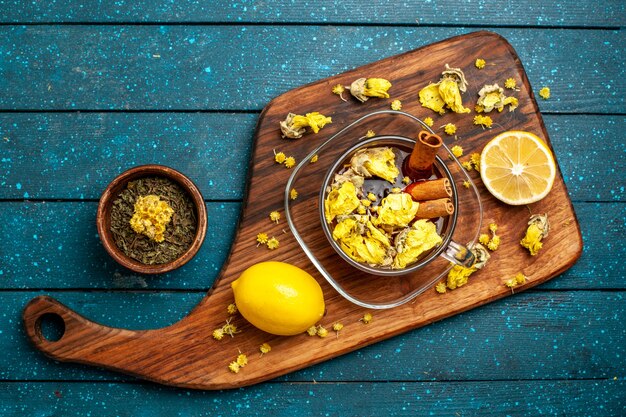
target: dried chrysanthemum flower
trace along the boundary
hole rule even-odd
[[[357,214],[361,215],[365,215],[367,214],[367,210],[363,205],[359,205],[357,209]]]
[[[231,319],[228,319],[222,328],[223,333],[226,334],[231,335],[229,336],[234,337],[234,334],[239,333],[240,333],[235,325],[231,323]]]
[[[257,246],[261,244],[266,244],[268,240],[268,235],[265,233],[258,233],[256,237],[256,241],[258,242]]]
[[[469,276],[477,270],[476,268],[472,267],[465,267],[458,265],[454,265],[448,273],[446,284],[449,289],[453,290],[459,287],[464,285],[468,282]]]
[[[476,115],[473,120],[473,124],[482,126],[483,128],[488,127],[486,128],[491,128],[493,123],[491,118],[490,116]]]
[[[313,155],[313,158],[312,156],[309,162],[311,163],[314,163],[318,161],[318,157],[319,158],[317,154]]]
[[[373,317],[371,313],[365,313],[361,319],[359,320],[365,324],[370,324],[373,319]]]
[[[532,215],[528,223],[528,227],[525,236],[520,242],[521,245],[529,250],[531,256],[535,256],[541,249],[543,245],[541,241],[543,238],[548,236],[550,225],[548,220],[547,213],[542,215]]]
[[[363,103],[371,97],[386,98],[390,97],[387,91],[391,88],[392,84],[388,80],[380,78],[359,78],[352,83],[348,88],[353,96]]]
[[[273,250],[278,248],[279,246],[279,241],[274,236],[267,241],[267,245],[268,249]]]
[[[444,293],[447,291],[446,284],[445,282],[440,282],[436,284],[435,289],[438,293]]]
[[[481,234],[480,235],[478,241],[483,245],[487,245],[489,242],[490,238],[488,234],[485,233]]]
[[[318,325],[317,328],[316,333],[318,337],[323,338],[324,338],[328,336],[328,330],[321,325]]]
[[[220,327],[219,329],[215,329],[212,333],[212,337],[216,340],[222,340],[222,339],[224,336],[224,332]]]
[[[390,192],[393,194],[397,194],[401,192],[402,191],[401,188],[397,187],[392,187],[394,188],[391,188]]]
[[[296,162],[295,158],[291,156],[290,156],[285,159],[284,164],[287,169],[293,168],[295,166]]]
[[[336,84],[334,87],[333,85],[332,92],[335,94],[339,95],[340,97],[343,101],[347,101],[342,95],[345,90],[344,86],[340,84]]]
[[[450,150],[454,156],[458,158],[462,156],[463,154],[463,148],[460,146],[458,145],[454,145]]]
[[[289,113],[284,121],[280,122],[280,127],[284,138],[299,139],[306,131],[306,127],[310,127],[313,132],[316,133],[327,124],[332,123],[332,118],[324,116],[318,112],[312,112],[305,115],[305,116]]]
[[[290,191],[290,199],[292,200],[294,200],[298,197],[298,193],[295,188],[292,188]]]
[[[514,78],[508,78],[505,82],[504,84],[505,88],[510,89],[516,89],[517,86],[516,81]]]
[[[373,202],[377,201],[377,196],[370,192],[367,194],[367,198],[371,201]]]
[[[519,103],[517,98],[513,97],[507,97],[504,101],[504,106],[509,105],[509,112],[511,112],[515,110],[518,106]]]
[[[236,362],[241,368],[245,367],[248,363],[248,360],[247,355],[246,355],[242,353],[237,356]]]
[[[444,101],[449,109],[456,113],[469,113],[471,109],[463,107],[462,101],[461,94],[457,80],[453,78],[449,77],[444,77],[440,82],[438,87],[440,96]]]
[[[444,130],[446,134],[450,135],[454,135],[455,134],[457,129],[455,125],[451,123],[449,123],[444,126]]]
[[[460,68],[452,68],[445,64],[446,69],[442,72],[442,76],[439,82],[435,84],[432,83],[420,90],[419,94],[420,102],[424,107],[429,108],[440,114],[444,114],[446,105],[451,110],[457,113],[467,113],[471,110],[462,106],[461,93],[466,91],[467,83],[464,74]]]
[[[312,326],[308,328],[306,332],[309,336],[315,336],[317,333],[317,328],[316,326]]]
[[[235,360],[228,365],[228,369],[233,373],[237,374],[240,370],[240,366]]]
[[[503,93],[504,90],[497,84],[483,86],[479,92],[478,91],[479,97],[477,103],[477,105],[483,106],[484,112],[490,112],[495,108],[500,110],[504,106],[503,102],[506,97]]]
[[[269,217],[271,221],[278,223],[281,217],[280,213],[277,211],[272,211],[271,213],[270,211]]]
[[[264,344],[260,345],[259,349],[261,353],[261,355],[266,354],[270,352],[272,348],[271,347],[268,343],[262,343]]]
[[[494,235],[489,242],[487,246],[489,250],[494,251],[498,249],[501,241],[499,236],[498,235]]]
[[[283,164],[285,162],[286,156],[283,152],[276,152],[274,149],[274,154],[275,154],[274,158],[275,162],[279,164]]]
[[[335,322],[332,327],[335,332],[338,332],[342,330],[344,326],[342,323],[338,322]]]
[[[469,181],[465,180],[465,182],[464,180],[462,184],[465,188],[469,189],[471,185]]]
[[[505,281],[505,286],[506,286],[512,289],[517,286],[526,283],[526,281],[527,277],[520,272],[513,277]]]
[[[372,130],[368,130],[365,135],[366,138],[370,138],[375,136],[377,134]]]
[[[391,102],[391,106],[390,104],[392,110],[398,111],[402,109],[402,104],[400,100],[396,99]]]
[[[470,156],[470,161],[471,161],[473,165],[475,170],[480,172],[480,163],[481,155],[478,153],[472,153]]]
[[[478,58],[475,62],[475,67],[479,69],[483,69],[485,67],[486,63],[487,62],[483,59]]]
[[[548,87],[542,87],[544,88],[540,89],[539,94],[542,98],[546,100],[550,98],[550,88]]]
[[[495,233],[498,229],[498,225],[495,223],[490,223],[489,225],[489,229],[492,233],[496,234]]]
[[[402,180],[403,183],[408,185],[411,181],[411,180],[408,176],[404,176]]]
[[[228,314],[232,315],[236,314],[238,310],[236,304],[232,303],[227,306],[227,310]]]
[[[480,105],[476,104],[474,108],[475,112],[480,113],[484,112],[484,107]]]
[[[432,127],[434,123],[433,119],[431,117],[427,117],[423,119],[424,124],[425,124],[430,127]]]
[[[372,202],[370,200],[366,199],[361,199],[360,201],[362,205],[366,207],[370,207]]]
[[[473,169],[473,165],[470,159],[467,161],[461,163],[462,167],[466,169],[467,171],[471,171]]]

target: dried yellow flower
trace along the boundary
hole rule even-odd
[[[212,333],[212,337],[216,340],[222,340],[223,336],[224,338],[224,333],[222,329],[221,328],[219,329],[215,329]]]
[[[280,122],[280,126],[283,137],[294,139],[301,138],[306,131],[306,127],[310,127],[313,132],[316,133],[327,124],[332,123],[332,118],[324,116],[318,112],[312,112],[305,115],[306,116],[297,115],[293,113],[289,113],[285,120]]]
[[[240,366],[235,360],[228,365],[228,369],[233,373],[237,374],[240,370]]]
[[[489,250],[494,251],[498,249],[500,244],[500,238],[498,235],[494,235],[489,242],[487,246]]]
[[[513,288],[519,285],[526,283],[526,281],[527,277],[520,272],[513,277],[506,281],[505,280],[505,285],[510,288]]]
[[[484,233],[479,236],[479,243],[481,243],[483,245],[487,245],[489,242],[490,238],[488,234]]]
[[[342,330],[344,326],[342,323],[338,322],[334,323],[332,328],[333,328],[334,331],[338,332]]]
[[[539,92],[539,94],[542,98],[546,100],[550,98],[550,88],[548,87],[543,87]]]
[[[339,95],[340,97],[343,101],[347,101],[342,95],[345,90],[344,86],[340,84],[336,84],[332,89],[332,93],[335,94]]]
[[[475,112],[480,113],[484,112],[484,107],[480,105],[476,104],[474,108]]]
[[[419,95],[420,102],[422,106],[430,109],[442,115],[445,113],[445,102],[439,93],[439,83],[435,84],[432,83],[420,90]]]
[[[268,235],[265,233],[258,233],[256,237],[256,242],[257,240],[258,244],[266,244],[268,240]]]
[[[446,284],[445,282],[440,282],[436,284],[435,289],[438,293],[444,293],[447,291]]]
[[[485,67],[486,63],[487,62],[483,59],[478,58],[475,62],[475,67],[479,69],[483,69]]]
[[[322,325],[318,325],[316,333],[318,337],[323,338],[327,337],[328,335],[328,330],[323,327]]]
[[[505,88],[510,89],[516,89],[517,85],[516,84],[516,80],[513,78],[508,78],[505,82],[504,84]]]
[[[226,334],[231,335],[229,336],[234,337],[234,334],[241,332],[239,330],[238,332],[236,325],[232,324],[231,323],[231,319],[228,319],[222,328],[223,333]]]
[[[367,194],[367,198],[371,201],[373,202],[377,201],[377,196],[370,192]]]
[[[452,290],[464,285],[468,282],[469,276],[477,270],[477,269],[473,267],[469,268],[458,265],[454,265],[452,269],[449,272],[447,278],[447,287]]]
[[[433,119],[431,117],[427,117],[423,119],[424,124],[425,124],[430,127],[432,127],[434,123]]]
[[[268,249],[273,250],[279,247],[279,240],[274,237],[273,237],[267,241],[267,245]]]
[[[472,153],[470,156],[470,160],[473,165],[475,170],[480,172],[480,163],[481,155],[478,153]]]
[[[294,187],[290,192],[290,198],[291,200],[295,200],[298,196],[298,193]]]
[[[293,168],[295,166],[296,162],[295,158],[291,156],[290,156],[285,159],[284,164],[287,169]]]
[[[138,197],[134,205],[134,213],[130,221],[131,228],[137,233],[143,234],[152,240],[159,243],[164,241],[164,235],[166,228],[170,221],[174,211],[166,201],[162,201],[158,195],[147,195]]]
[[[227,306],[227,310],[228,314],[232,315],[236,314],[238,310],[236,304],[232,303]]]
[[[469,181],[465,180],[465,182],[464,180],[462,184],[465,188],[469,189],[471,185]]]
[[[517,98],[513,97],[507,97],[504,101],[503,105],[509,105],[509,112],[511,112],[515,110],[518,107],[519,103]],[[500,108],[499,111],[501,111]]]
[[[367,209],[362,205],[361,205],[357,208],[357,212],[359,215],[363,215],[367,214]]]
[[[372,130],[368,130],[366,133],[365,137],[368,138],[374,137],[376,135],[374,131]]]
[[[402,191],[401,188],[397,187],[393,187],[390,191],[391,193],[396,194],[401,192]]]
[[[449,123],[444,126],[444,130],[446,134],[450,135],[454,135],[455,134],[457,129],[455,125],[451,123]]]
[[[547,214],[542,215],[532,215],[528,223],[528,227],[525,236],[520,242],[521,245],[529,250],[531,256],[535,256],[541,250],[543,245],[541,240],[548,235],[550,227]]]
[[[488,127],[486,128],[491,128],[493,123],[491,117],[489,116],[476,115],[473,120],[473,124],[476,125],[481,125],[483,128]]]
[[[411,180],[408,176],[404,176],[402,180],[403,183],[408,185],[411,181]]]
[[[312,326],[308,328],[306,332],[309,336],[315,336],[317,333],[317,328],[316,326]]]
[[[271,213],[270,211],[269,217],[271,221],[278,223],[281,216],[279,212],[277,211],[272,211]]]
[[[458,158],[462,156],[463,154],[463,148],[457,144],[450,149],[453,155]]]
[[[493,233],[495,234],[496,230],[497,232],[498,226],[496,223],[490,223],[489,226],[489,230]]]
[[[317,162],[319,157],[318,156],[316,153],[310,160],[310,161],[308,162],[313,163]]]
[[[248,359],[246,355],[244,354],[239,354],[237,357],[236,362],[241,368],[245,367],[248,363]]]
[[[478,93],[479,97],[477,103],[477,105],[483,106],[484,112],[490,112],[495,108],[501,110],[504,105],[504,101],[506,97],[503,92],[504,90],[497,84],[493,84],[491,85],[484,85]]]
[[[461,164],[467,171],[471,171],[473,169],[473,165],[470,160],[466,161],[461,163]]]
[[[366,207],[370,207],[372,202],[370,200],[366,199],[361,199],[360,201],[362,205]]]
[[[277,152],[274,150],[275,157],[274,158],[275,162],[279,164],[283,164],[285,162],[286,156],[283,152]]]
[[[373,319],[373,317],[371,313],[365,313],[361,319],[359,320],[361,321],[365,324],[370,324]]]
[[[272,348],[271,347],[268,343],[262,343],[264,344],[260,345],[259,349],[261,353],[261,355],[266,354],[270,352]]]
[[[402,105],[401,101],[396,99],[391,102],[391,106],[390,104],[392,110],[398,111],[402,109]]]
[[[445,77],[440,81],[438,89],[440,96],[446,104],[449,109],[456,113],[468,113],[471,111],[469,108],[465,108],[462,103],[461,92],[460,92],[458,83],[456,79],[449,77]]]
[[[363,102],[367,101],[371,97],[386,98],[390,97],[387,91],[393,86],[388,80],[380,78],[359,78],[352,83],[350,87],[348,87],[352,95],[360,101]]]

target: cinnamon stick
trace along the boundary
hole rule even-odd
[[[434,162],[436,154],[443,143],[442,139],[437,135],[431,134],[426,131],[420,131],[417,138],[416,143],[410,155],[404,163],[404,173],[413,180],[426,179],[430,178],[433,174],[433,170],[432,166]]]
[[[412,183],[405,188],[403,192],[409,193],[414,201],[418,201],[433,200],[443,198],[448,198],[452,196],[452,188],[450,182],[447,178],[440,178],[434,180],[420,181]]]
[[[424,201],[419,203],[419,207],[415,217],[419,218],[428,219],[447,216],[451,215],[454,211],[454,206],[450,198],[443,198],[439,199]]]

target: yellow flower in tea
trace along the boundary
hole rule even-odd
[[[408,176],[404,176],[402,180],[403,183],[408,185],[411,181],[411,180]]]
[[[482,126],[483,128],[488,127],[486,128],[491,128],[493,123],[491,117],[489,116],[476,115],[473,120],[473,124]]]
[[[420,102],[422,106],[430,109],[440,114],[445,114],[445,102],[439,93],[439,84],[432,84],[432,83],[420,90],[419,95]]]
[[[516,84],[516,80],[513,78],[508,78],[505,82],[504,84],[505,88],[510,89],[516,89],[517,85]]]
[[[434,123],[433,119],[431,117],[427,117],[423,119],[424,124],[425,124],[430,127],[432,127]]]
[[[266,244],[268,248],[268,249],[273,250],[278,248],[279,246],[279,240],[274,237],[272,237],[272,238],[268,240]]]
[[[160,243],[164,241],[164,234],[166,227],[170,221],[174,211],[166,201],[162,201],[158,195],[147,195],[138,197],[134,206],[134,213],[130,221],[130,225],[135,232],[143,234],[152,240]]]
[[[371,138],[375,136],[377,134],[372,130],[368,130],[366,133],[365,137],[367,138]]]
[[[386,98],[390,97],[387,91],[391,88],[392,84],[388,80],[380,78],[359,78],[353,82],[349,88],[352,95],[360,101],[363,102],[367,101],[371,97]]]
[[[370,201],[375,202],[377,201],[377,196],[370,192],[367,195],[367,197]]]
[[[463,148],[457,144],[450,149],[454,156],[458,158],[462,156],[463,154]]]
[[[367,178],[374,176],[382,178],[394,184],[395,180],[400,173],[395,163],[395,155],[392,149],[388,147],[378,147],[376,148],[368,148],[357,151],[350,161],[351,166],[354,172]]]
[[[378,217],[374,221],[376,226],[383,225],[392,228],[402,228],[407,227],[410,222],[414,219],[419,207],[419,203],[413,201],[410,194],[406,193],[399,193],[397,194],[390,194],[386,197],[382,199],[379,208]]]
[[[287,138],[296,139],[301,138],[306,131],[306,127],[310,127],[313,132],[316,133],[327,124],[332,123],[332,118],[324,116],[318,112],[313,112],[305,114],[305,116],[289,113],[285,120],[280,122],[280,126],[283,136]]]
[[[281,217],[280,213],[277,211],[272,211],[269,215],[271,221],[278,223]]]
[[[476,68],[481,69],[485,68],[486,62],[484,59],[477,58],[479,59],[476,59],[475,64]]]
[[[532,215],[528,223],[528,227],[525,235],[520,243],[523,247],[528,249],[531,256],[535,256],[541,250],[543,245],[541,241],[543,238],[548,236],[550,225],[548,219],[547,214],[542,215]]]
[[[390,104],[392,110],[398,111],[402,109],[402,105],[401,101],[396,99],[391,102],[391,106]]]
[[[397,254],[394,260],[393,267],[399,269],[405,268],[416,261],[422,253],[431,249],[441,243],[442,239],[437,232],[435,224],[425,219],[420,219],[413,223],[411,227],[400,232],[396,238],[396,246]]]
[[[444,132],[449,135],[453,135],[455,134],[457,129],[455,125],[451,123],[449,123],[444,126]]]
[[[332,89],[333,94],[339,95],[340,97],[343,101],[347,101],[342,95],[345,90],[344,86],[340,84],[336,84]]]
[[[333,231],[333,239],[337,241],[342,250],[351,258],[356,261],[366,263],[373,265],[387,265],[391,263],[391,259],[389,254],[390,244],[389,240],[386,235],[376,228],[369,220],[365,225],[352,218],[346,217],[336,225]]]
[[[295,167],[296,162],[295,158],[291,156],[285,159],[284,164],[287,169],[293,168],[294,165]]]
[[[328,194],[324,202],[324,209],[326,221],[330,224],[336,216],[345,215],[349,214],[359,207],[360,203],[355,185],[351,181],[346,181],[338,188],[331,190]]]
[[[546,100],[550,98],[550,94],[551,92],[549,87],[543,87],[539,92],[539,94],[542,98]]]
[[[277,154],[274,150],[275,154],[275,156],[274,158],[275,162],[279,164],[283,164],[284,163],[286,159],[286,155],[282,152],[277,152]]]

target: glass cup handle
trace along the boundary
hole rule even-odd
[[[453,241],[450,241],[446,249],[441,255],[446,259],[458,265],[466,267],[471,267],[475,262],[475,256],[472,251],[468,249],[468,248]]]

